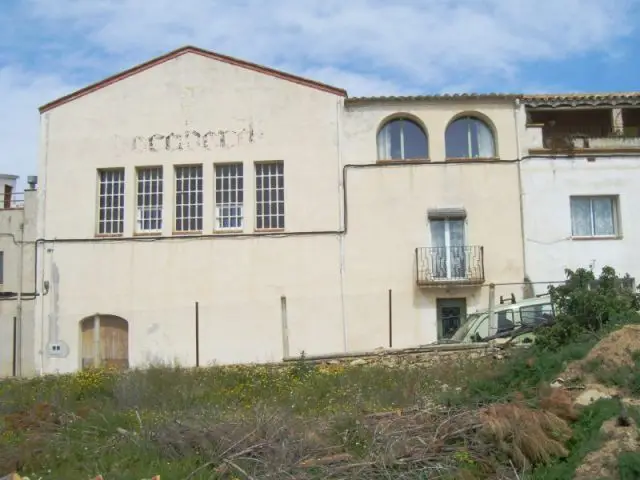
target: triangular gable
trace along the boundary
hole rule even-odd
[[[204,57],[251,70],[322,91],[340,96],[346,97],[347,93],[345,90],[281,71],[203,49],[192,46],[186,46],[150,60],[83,88],[44,105],[39,108],[41,114],[52,109],[122,80],[180,56],[187,53],[194,53]]]

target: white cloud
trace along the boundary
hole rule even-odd
[[[0,104],[4,113],[0,118],[0,143],[3,147],[3,153],[0,157],[0,173],[7,173],[20,175],[20,186],[25,187],[27,175],[36,174],[39,133],[39,118],[38,107],[48,101],[74,90],[76,86],[66,84],[59,77],[52,75],[34,76],[19,68],[9,67],[0,68]]]
[[[335,69],[337,81],[347,72],[353,81],[355,75],[362,75],[365,86],[371,84],[372,73],[352,72],[349,65],[365,66],[383,81],[401,82],[416,89],[441,88],[449,82],[481,85],[489,79],[495,82],[513,79],[524,61],[558,59],[593,51],[608,53],[611,42],[628,33],[634,22],[630,16],[633,0],[412,0],[237,0],[233,2],[214,0],[155,0],[151,2],[136,0],[96,0],[89,2],[78,0],[30,0],[33,14],[80,32],[96,47],[130,61],[138,61],[151,55],[188,43],[272,65],[286,63],[299,72],[307,68],[308,61],[320,69]]]
[[[541,79],[527,79],[525,66],[545,61],[569,59],[593,54],[613,58],[620,55],[615,42],[629,34],[635,25],[632,9],[637,0],[381,0],[125,0],[24,0],[4,25],[33,24],[33,32],[43,31],[44,40],[31,38],[30,47],[37,56],[26,55],[22,61],[10,44],[25,44],[18,29],[0,31],[0,61],[7,65],[0,72],[0,98],[4,110],[12,113],[0,119],[0,139],[9,154],[0,156],[0,169],[26,175],[36,170],[38,116],[36,107],[74,89],[72,83],[93,81],[183,45],[191,44],[320,80],[348,90],[351,96],[436,93],[458,90],[519,91]]]

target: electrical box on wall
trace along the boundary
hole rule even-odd
[[[55,342],[47,344],[47,352],[49,357],[66,357],[69,352],[68,346],[63,342]]]

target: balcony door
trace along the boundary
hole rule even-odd
[[[430,219],[431,244],[433,248],[433,273],[436,278],[449,280],[466,278],[465,237],[465,223],[464,219],[456,218]]]

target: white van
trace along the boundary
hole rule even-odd
[[[554,309],[549,295],[532,298],[513,303],[496,305],[493,310],[497,323],[497,332],[490,332],[489,309],[479,311],[468,315],[465,322],[452,337],[442,343],[467,343],[485,341],[508,334],[524,326],[536,326],[552,320],[554,316]]]

